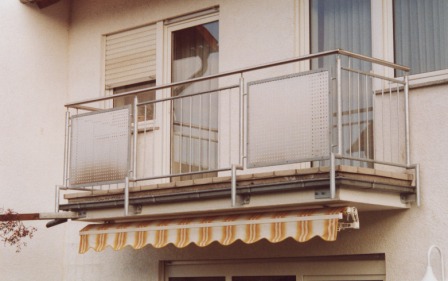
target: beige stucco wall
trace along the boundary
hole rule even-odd
[[[67,90],[68,6],[66,1],[44,10],[40,10],[21,4],[18,0],[0,1],[0,67],[1,99],[0,108],[0,208],[11,208],[21,213],[36,212],[54,212],[54,186],[61,182],[61,166],[63,159],[64,111],[63,105],[66,99]],[[14,253],[16,248],[0,245],[0,280],[62,280],[63,264],[65,226],[46,230],[44,221],[26,224],[39,228],[35,236],[19,254]]]
[[[22,211],[34,211],[51,210],[53,203],[53,186],[60,182],[62,170],[63,120],[63,102],[102,96],[102,58],[101,35],[220,4],[220,67],[221,71],[292,57],[297,49],[296,42],[297,3],[293,0],[274,1],[270,0],[145,1],[141,0],[76,0],[71,3],[63,1],[45,10],[37,10],[22,5],[17,1],[0,2],[1,20],[0,30],[6,33],[13,43],[0,44],[0,49],[5,56],[1,56],[1,78],[4,86],[0,125],[1,133],[0,204]],[[0,250],[2,280],[158,280],[159,260],[190,260],[339,255],[385,253],[387,280],[420,280],[425,270],[426,252],[430,244],[438,244],[446,253],[448,246],[445,233],[448,228],[448,208],[443,199],[448,198],[447,179],[444,170],[448,163],[445,154],[448,131],[443,119],[448,109],[447,86],[413,89],[410,97],[412,162],[421,164],[422,207],[403,211],[360,213],[361,230],[341,232],[337,242],[329,243],[318,239],[302,244],[291,241],[275,244],[263,241],[253,245],[239,243],[226,247],[215,244],[205,248],[190,246],[180,250],[172,246],[157,250],[150,247],[137,251],[129,248],[118,252],[109,249],[100,253],[91,251],[83,255],[77,255],[78,233],[83,224],[73,222],[47,230],[40,223],[37,236],[20,255],[15,255],[10,248]],[[435,270],[440,269],[434,261]]]

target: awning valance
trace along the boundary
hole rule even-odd
[[[292,238],[299,242],[305,242],[316,236],[320,236],[324,241],[335,241],[339,230],[346,228],[359,228],[359,224],[356,207],[343,207],[341,208],[315,209],[280,212],[258,213],[194,218],[157,220],[137,222],[102,224],[92,224],[87,226],[80,231],[80,244],[79,253],[86,253],[91,247],[96,251],[103,251],[108,245],[116,251],[128,246],[138,249],[150,244],[157,249],[171,244],[181,249],[192,243],[203,248],[213,242],[217,242],[223,245],[229,245],[239,240],[249,244],[265,239],[273,243],[281,242],[287,238]]]

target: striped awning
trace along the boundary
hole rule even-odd
[[[80,253],[85,253],[91,248],[97,251],[102,251],[109,246],[116,250],[120,250],[127,246],[139,249],[147,245],[151,245],[157,249],[172,244],[180,249],[192,243],[204,247],[214,242],[224,245],[229,245],[238,240],[248,244],[254,243],[262,239],[275,243],[291,238],[299,242],[304,242],[318,236],[327,241],[335,241],[339,230],[346,228],[359,228],[359,222],[356,207],[343,207],[341,208],[317,209],[277,212],[220,216],[211,216],[207,217],[165,220],[157,220],[138,222],[102,224],[92,224],[87,226],[80,231]]]

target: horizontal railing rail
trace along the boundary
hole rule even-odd
[[[332,55],[342,55],[381,65],[390,68],[409,72],[411,68],[383,60],[358,54],[341,49],[334,49],[336,50],[325,51],[293,58],[262,64],[255,66],[242,68],[217,74],[200,77],[177,82],[169,83],[163,85],[159,85],[126,92],[112,96],[106,96],[78,101],[65,104],[65,107],[73,107],[95,102],[109,100],[115,98],[130,96],[146,91],[154,91],[172,88],[178,86],[203,81],[250,72],[262,69],[293,63],[299,62]]]

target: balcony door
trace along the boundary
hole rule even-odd
[[[171,97],[180,97],[172,101],[171,130],[171,174],[187,174],[191,173],[216,170],[218,165],[218,97],[217,92],[209,92],[219,86],[216,79],[180,85],[171,89]],[[169,82],[177,82],[217,74],[219,70],[219,25],[216,16],[208,16],[202,18],[179,23],[169,26],[167,30],[169,53]],[[190,176],[184,176],[173,179],[187,179],[214,176],[215,172]],[[190,96],[197,93],[205,93],[200,95]]]

